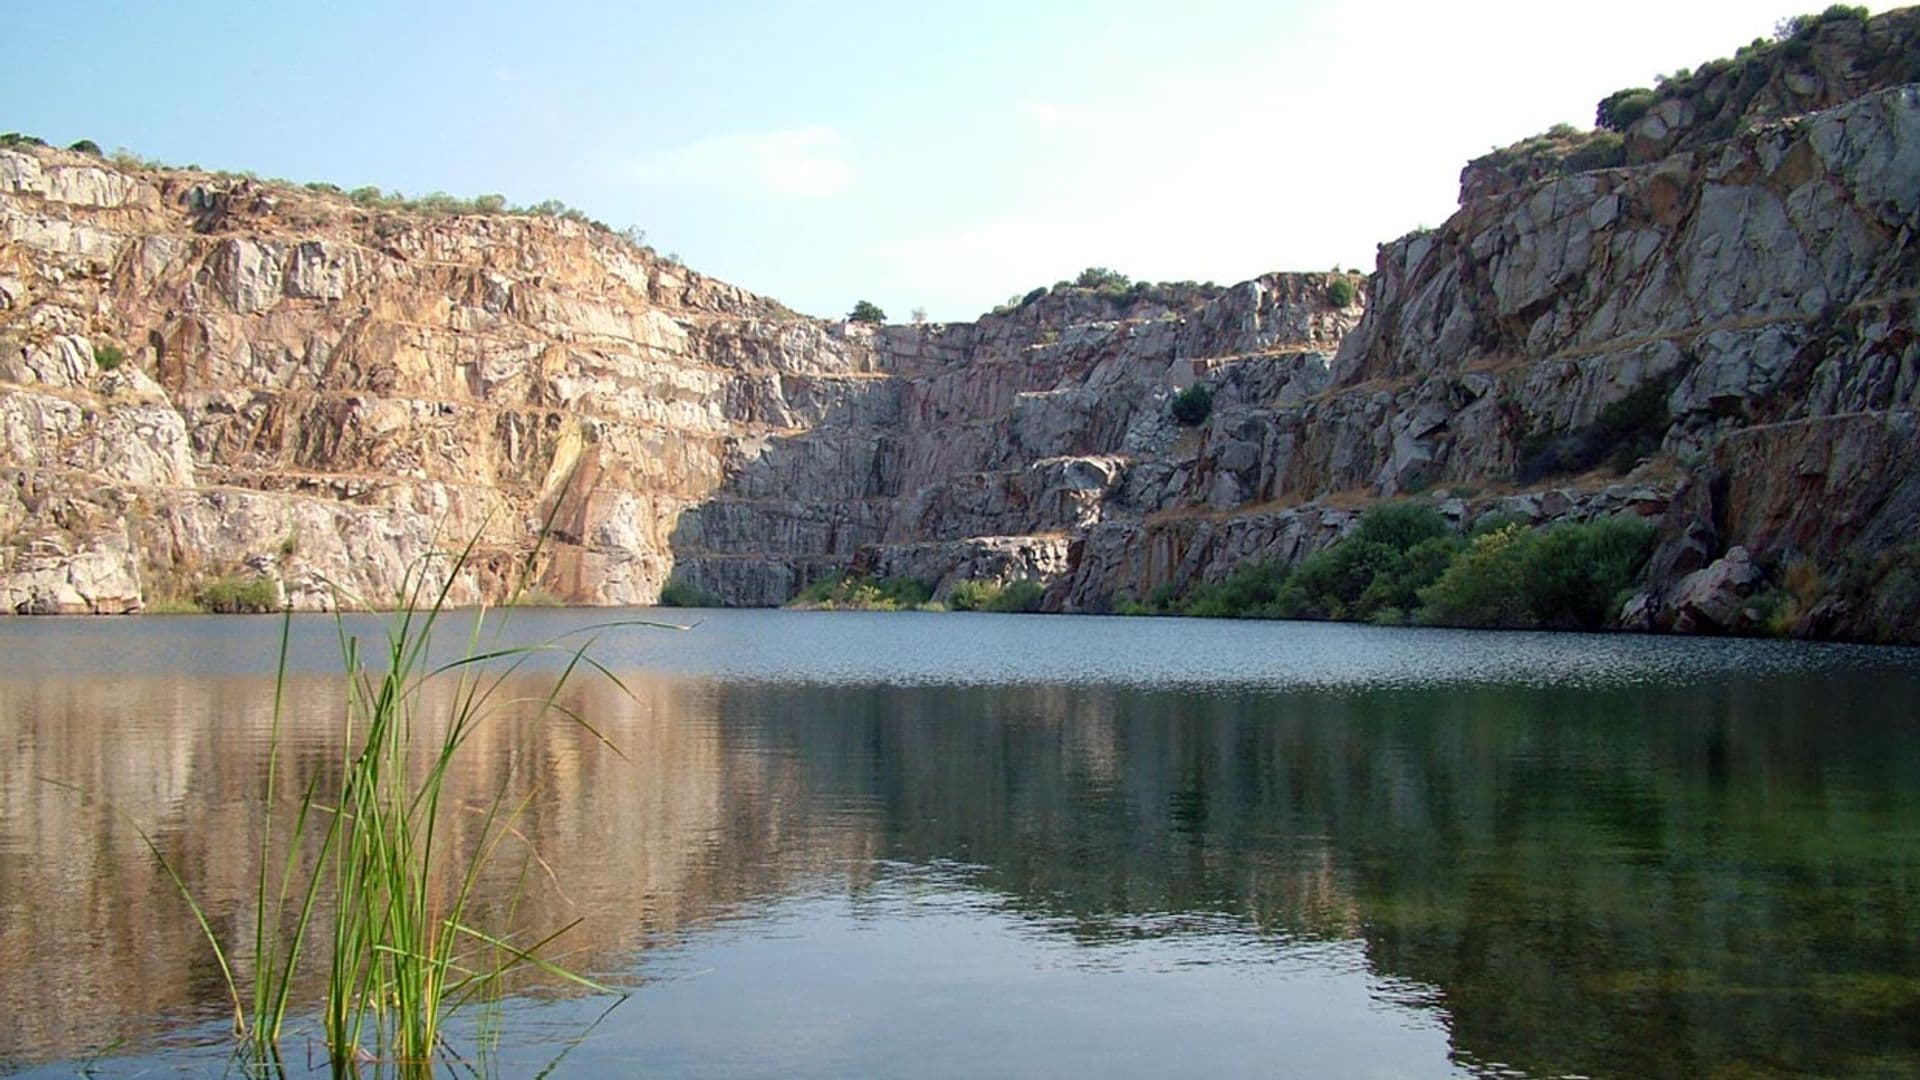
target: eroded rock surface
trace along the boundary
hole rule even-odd
[[[729,604],[779,604],[824,574],[921,577],[944,592],[963,579],[1042,579],[1049,609],[1091,612],[1220,578],[1247,560],[1298,561],[1346,533],[1378,498],[1427,498],[1464,525],[1494,513],[1541,523],[1635,512],[1661,524],[1661,541],[1632,620],[1651,629],[1743,630],[1721,583],[1744,605],[1800,563],[1799,630],[1833,636],[1914,638],[1920,614],[1920,554],[1905,562],[1920,509],[1920,257],[1920,86],[1887,84],[1886,64],[1844,69],[1821,41],[1815,90],[1746,95],[1738,126],[1672,122],[1660,140],[1641,132],[1627,166],[1479,187],[1441,227],[1382,245],[1374,275],[1274,274],[1236,285],[1047,290],[972,323],[872,327],[810,320],[582,224],[518,215],[434,217],[360,208],[336,196],[185,172],[127,172],[60,150],[0,150],[0,601],[9,611],[122,611],[215,574],[270,575],[297,608],[384,603],[439,550],[477,535],[476,557],[452,586],[455,600],[498,600],[537,547],[540,591],[580,604],[651,603],[671,577]],[[1211,412],[1194,427],[1173,419],[1174,395],[1199,381],[1212,390]]]

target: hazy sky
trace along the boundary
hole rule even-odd
[[[1099,263],[1145,279],[1236,281],[1267,270],[1371,266],[1376,244],[1451,214],[1460,166],[1470,157],[1563,121],[1589,126],[1597,98],[1660,73],[1728,54],[1798,9],[1785,0],[1253,3],[1203,0],[880,3],[361,2],[0,0],[9,41],[0,76],[0,125],[64,144],[83,138],[168,161],[407,192],[502,193],[517,203],[557,197],[616,227],[632,224],[697,268],[829,318],[868,298],[902,321],[918,305],[938,319],[968,318],[1012,295]]]

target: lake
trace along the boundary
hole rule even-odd
[[[535,642],[613,618],[664,617],[694,629],[605,628],[591,651],[620,681],[578,676],[561,695],[618,753],[578,726],[504,706],[462,754],[460,790],[524,802],[515,843],[484,881],[483,914],[543,933],[576,922],[551,949],[557,961],[631,992],[623,1001],[532,976],[458,1039],[486,1074],[698,1076],[1909,1076],[1920,1066],[1920,652],[1798,643],[1396,629],[1320,624],[957,614],[519,610],[484,639]],[[0,620],[0,1072],[50,1076],[220,1072],[230,1051],[219,972],[190,912],[129,821],[149,830],[223,933],[249,938],[280,620],[271,616]],[[294,618],[285,694],[291,758],[301,776],[338,763],[343,690],[335,620]],[[553,653],[510,679],[509,690],[537,695],[564,663]],[[295,1063],[318,1052],[310,999],[286,1047]],[[463,614],[434,643],[449,657],[466,646]],[[380,618],[352,617],[349,633],[377,636]]]

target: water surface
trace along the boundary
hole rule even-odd
[[[566,696],[625,756],[576,727],[501,712],[464,761],[464,789],[530,799],[520,826],[541,856],[512,915],[536,930],[582,920],[561,942],[567,962],[634,991],[595,1026],[609,1002],[530,982],[490,1063],[502,1076],[531,1073],[565,1050],[562,1072],[715,1076],[888,1074],[1455,1076],[1912,1075],[1920,1064],[1920,726],[1914,719],[1920,658],[1907,651],[1793,644],[1144,619],[854,613],[671,612],[690,632],[614,625],[592,647],[626,687],[581,681]],[[133,830],[98,804],[106,799],[151,830],[226,932],[250,937],[252,856],[258,841],[279,622],[273,618],[0,619],[0,1067],[55,1075],[221,1067],[218,976],[190,916]],[[339,635],[331,618],[296,618],[288,656],[296,767],[326,771],[338,759]],[[532,642],[608,619],[607,612],[516,611],[502,639]],[[488,913],[506,917],[519,861],[492,880]],[[565,660],[556,652],[512,686],[537,690]],[[80,785],[92,804],[40,777]]]

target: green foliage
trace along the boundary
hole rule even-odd
[[[1429,507],[1411,503],[1381,505],[1365,513],[1352,534],[1304,560],[1290,572],[1271,561],[1242,565],[1221,582],[1196,589],[1184,608],[1186,614],[1205,617],[1262,617],[1369,620],[1391,609],[1397,622],[1418,605],[1418,591],[1438,578],[1462,543],[1442,516]]]
[[[1272,607],[1280,617],[1326,619],[1363,619],[1370,613],[1360,607],[1360,599],[1377,576],[1391,575],[1400,554],[1387,544],[1350,536],[1302,561],[1282,585]]]
[[[1223,581],[1195,588],[1182,608],[1185,614],[1202,617],[1281,617],[1275,606],[1287,578],[1287,570],[1276,562],[1263,561],[1239,565]]]
[[[880,324],[886,322],[886,314],[880,307],[867,300],[861,300],[856,303],[847,317],[848,321],[872,324]]]
[[[658,606],[689,608],[700,608],[720,606],[715,598],[694,584],[679,578],[671,578],[663,585],[658,601]]]
[[[1380,505],[1366,513],[1351,534],[1288,570],[1274,562],[1245,563],[1220,582],[1195,588],[1180,609],[1191,616],[1330,619],[1399,624],[1414,620],[1443,625],[1597,629],[1613,619],[1651,550],[1654,528],[1632,515],[1580,525],[1562,524],[1537,533],[1522,523],[1491,520],[1471,538],[1461,537],[1433,508],[1413,503]],[[1119,606],[1122,613],[1152,613],[1157,605],[1126,601]]]
[[[1329,284],[1326,291],[1326,296],[1328,303],[1337,308],[1346,308],[1353,303],[1357,295],[1357,290],[1352,281],[1345,277],[1336,277]]]
[[[314,965],[302,962],[313,935],[327,938],[322,1026],[333,1075],[357,1075],[361,1061],[395,1061],[398,1075],[426,1076],[448,1051],[442,1026],[465,1005],[497,996],[507,975],[525,964],[600,993],[609,990],[538,955],[558,934],[533,942],[512,929],[484,930],[475,898],[482,873],[505,841],[526,839],[513,823],[520,810],[504,794],[463,791],[455,758],[488,717],[488,703],[508,699],[540,718],[564,717],[612,749],[588,721],[558,702],[573,671],[600,667],[579,647],[544,697],[530,700],[500,689],[529,656],[557,647],[553,642],[437,663],[427,652],[448,597],[444,587],[434,590],[423,567],[403,584],[401,607],[370,665],[357,637],[339,625],[347,687],[346,728],[355,742],[330,770],[286,777],[296,798],[291,823],[276,814],[259,831],[252,911],[231,921],[253,930],[248,970],[230,962],[241,943],[222,936],[149,832],[134,828],[186,903],[211,948],[232,1008],[234,1030],[260,1073],[279,1074],[281,1036],[297,978]],[[291,617],[282,627],[262,806],[281,806],[282,768],[298,768],[302,759],[287,752],[283,724]],[[444,724],[432,725],[420,714],[430,684],[450,686],[453,705]],[[470,544],[443,577],[452,582],[473,551]],[[241,975],[250,976],[251,1008],[243,1001]],[[469,640],[485,640],[477,620]]]
[[[956,583],[949,592],[947,603],[952,610],[1003,613],[1035,612],[1039,610],[1045,594],[1045,587],[1041,582],[1022,578],[1006,583],[984,580],[972,580]]]
[[[462,198],[438,191],[411,198],[399,191],[383,192],[378,186],[361,186],[344,194],[350,201],[364,208],[417,214],[433,217],[466,216],[542,216],[577,222],[603,232],[614,232],[610,227],[559,200],[549,199],[524,207],[511,206],[501,194],[485,194],[469,198]],[[303,185],[307,190],[320,194],[341,194],[338,185],[314,182]]]
[[[1432,507],[1418,503],[1402,502],[1375,506],[1363,514],[1352,535],[1361,541],[1379,543],[1403,552],[1426,541],[1447,536],[1453,531],[1446,519]]]
[[[267,613],[279,610],[281,606],[279,591],[275,582],[269,578],[229,575],[216,578],[203,584],[196,593],[195,602],[204,610],[222,614]]]
[[[104,152],[97,143],[89,139],[81,139],[68,146],[69,150],[90,155],[96,157],[104,157]]]
[[[1623,91],[1600,104],[1601,125],[1599,130],[1580,132],[1567,125],[1558,125],[1549,131],[1493,151],[1471,162],[1474,169],[1494,171],[1520,185],[1545,178],[1624,164],[1624,140],[1610,126],[1624,127],[1645,110],[1636,98],[1627,98],[1622,105],[1614,99],[1633,92]],[[1652,95],[1647,91],[1646,104],[1651,105]]]
[[[1043,285],[1030,291],[1020,298],[1016,306],[1024,306],[1044,298],[1050,291],[1047,286]]]
[[[96,344],[93,351],[95,364],[102,372],[111,372],[124,365],[126,358],[124,351],[117,346],[110,343]]]
[[[1422,592],[1422,621],[1441,625],[1518,627],[1530,625],[1531,607],[1523,591],[1522,578],[1518,572],[1534,542],[1533,535],[1522,526],[1512,525],[1476,537],[1465,551],[1455,558],[1438,580]]]
[[[1856,21],[1865,22],[1871,17],[1868,7],[1833,4],[1817,14],[1804,14],[1782,18],[1775,24],[1775,40],[1784,41],[1802,37],[1820,25],[1831,22]]]
[[[893,578],[878,580],[865,576],[844,575],[836,578],[826,578],[813,582],[792,601],[788,606],[834,610],[911,610],[923,608],[929,604],[933,590],[928,583],[913,578]]]
[[[1157,587],[1149,593],[1145,600],[1136,599],[1129,595],[1116,596],[1113,603],[1113,613],[1120,615],[1163,615],[1176,613],[1179,609],[1179,590],[1169,581]]]
[[[1479,535],[1422,594],[1421,620],[1432,624],[1489,627],[1546,627],[1560,629],[1600,629],[1612,619],[1651,551],[1655,529],[1638,517],[1624,516],[1583,524],[1565,523],[1537,533],[1515,523]]]
[[[1130,288],[1131,282],[1127,276],[1109,268],[1103,267],[1087,267],[1071,282],[1076,287],[1112,293],[1124,292]]]
[[[1625,141],[1623,136],[1613,131],[1603,131],[1597,133],[1569,154],[1565,160],[1568,171],[1578,172],[1617,167],[1625,163]]]
[[[1187,426],[1197,426],[1205,421],[1210,414],[1213,401],[1213,389],[1204,383],[1196,383],[1179,392],[1174,398],[1171,407],[1173,417],[1180,423]]]
[[[1598,103],[1596,115],[1596,127],[1614,132],[1622,132],[1647,113],[1655,102],[1655,95],[1652,89],[1644,87],[1632,87],[1616,91]]]
[[[1388,607],[1403,612],[1416,608],[1419,590],[1437,579],[1461,544],[1444,518],[1431,508],[1410,502],[1378,506],[1364,514],[1353,533],[1302,562],[1284,584],[1273,607],[1285,617],[1296,617],[1370,620]]]
[[[17,132],[7,132],[0,135],[0,147],[30,146],[43,148],[48,145],[44,140],[38,137]]]
[[[1386,563],[1361,593],[1354,608],[1354,616],[1374,623],[1391,624],[1404,623],[1420,608],[1420,593],[1440,578],[1466,545],[1458,536],[1449,534],[1430,538],[1414,545]]]
[[[1630,587],[1651,551],[1656,529],[1637,516],[1620,516],[1583,524],[1562,523],[1539,534],[1522,568],[1523,585],[1536,625],[1558,629],[1600,629],[1618,613],[1625,598],[1622,593]]]

